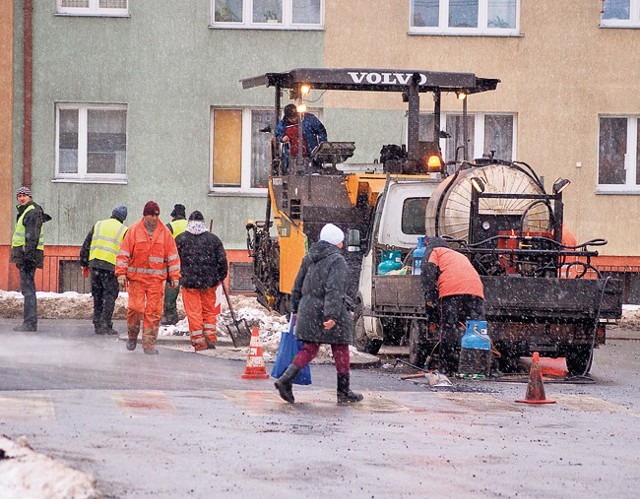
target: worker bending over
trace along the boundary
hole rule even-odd
[[[432,308],[438,299],[439,304],[440,320],[440,355],[443,365],[443,370],[448,373],[453,373],[457,372],[461,339],[464,333],[464,327],[467,320],[485,320],[483,285],[479,275],[466,256],[452,249],[444,239],[437,237],[427,238],[426,250],[421,265],[421,279],[427,305]]]

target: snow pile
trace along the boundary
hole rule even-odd
[[[620,323],[621,326],[636,326],[640,325],[640,305],[623,305],[623,315],[622,319]]]
[[[90,475],[74,470],[50,458],[33,451],[28,445],[25,437],[20,437],[16,443],[4,436],[0,436],[0,456],[0,475],[0,497],[14,497],[24,499],[54,499],[61,498],[90,499],[103,497],[95,488],[95,478]]]
[[[265,308],[252,296],[230,295],[231,304],[240,327],[258,327],[265,362],[275,361],[279,344],[281,332],[288,331],[289,327],[287,318]],[[38,316],[42,319],[77,319],[91,321],[93,312],[93,303],[91,295],[74,292],[57,293],[45,292],[37,292]],[[23,298],[20,292],[0,291],[0,317],[20,320],[22,318]],[[159,336],[188,336],[188,322],[185,316],[181,294],[177,301],[178,314],[182,318],[175,326],[160,326]],[[229,307],[224,299],[221,304],[221,311],[218,317],[217,335],[230,341],[228,328],[235,328]],[[126,316],[128,293],[120,292],[114,312],[114,320],[124,320]],[[329,345],[321,345],[316,361],[320,363],[333,361]],[[358,352],[354,347],[350,347],[351,357],[370,360],[370,356]],[[248,347],[240,350],[240,357],[248,352]]]

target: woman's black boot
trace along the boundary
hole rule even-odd
[[[298,366],[292,363],[288,367],[280,377],[275,383],[275,387],[277,388],[282,399],[290,403],[294,403],[294,396],[292,390],[293,381],[301,370]]]
[[[350,374],[337,374],[337,400],[339,404],[350,403],[355,402],[359,402],[363,400],[363,395],[358,393],[352,392],[350,389]]]

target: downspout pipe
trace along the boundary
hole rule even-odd
[[[33,76],[33,7],[32,0],[24,0],[23,33],[23,65],[24,69],[23,94],[23,156],[23,166],[22,185],[31,188],[32,184],[32,98]]]

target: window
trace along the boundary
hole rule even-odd
[[[599,120],[598,182],[598,192],[640,192],[640,138],[638,133],[640,117],[605,117],[601,116]]]
[[[429,198],[407,198],[404,202],[402,212],[401,231],[406,234],[425,234],[426,206]]]
[[[324,7],[324,0],[212,0],[212,24],[217,27],[233,28],[231,27],[248,28],[283,29],[317,29],[322,28]]]
[[[410,32],[414,34],[473,35],[487,35],[502,36],[519,34],[519,8],[520,0],[410,0]]]
[[[606,0],[603,4],[601,19],[601,26],[606,27],[640,27],[640,0]]]
[[[268,184],[268,175],[270,163],[270,144],[271,134],[260,131],[269,125],[273,125],[273,110],[240,109],[226,109],[214,108],[212,114],[212,188],[231,188],[245,190],[266,188]]]
[[[119,17],[128,16],[128,0],[57,0],[57,12],[60,14],[65,14],[81,16],[106,16]]]
[[[494,158],[510,161],[514,159],[515,143],[515,115],[507,114],[469,113],[467,136],[468,157],[470,160],[494,153]],[[444,114],[445,131],[450,137],[440,140],[440,144],[445,161],[462,160],[464,156],[464,133],[462,119],[462,114]],[[419,141],[433,141],[434,123],[434,118],[432,114],[420,114],[420,132]]]
[[[256,288],[252,281],[253,273],[253,264],[245,262],[230,262],[229,292],[238,293],[252,293],[256,291]]]
[[[111,181],[126,180],[126,105],[90,105],[58,104],[56,108],[56,179],[69,179],[85,181]]]

